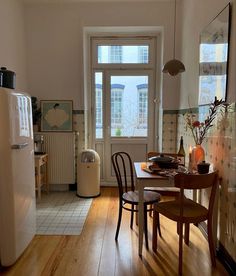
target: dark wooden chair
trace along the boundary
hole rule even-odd
[[[178,174],[174,177],[175,185],[176,187],[180,188],[180,197],[174,200],[163,202],[161,202],[154,204],[153,225],[153,242],[152,247],[155,252],[157,248],[157,226],[159,223],[159,214],[161,214],[172,220],[177,222],[179,226],[179,275],[182,275],[182,261],[183,239],[183,224],[185,224],[185,234],[184,238],[187,245],[189,244],[189,227],[190,223],[197,224],[203,221],[207,220],[207,229],[209,248],[212,264],[214,266],[216,265],[214,244],[213,240],[212,225],[214,203],[218,182],[218,173],[216,172],[205,174],[200,175],[186,174]],[[207,208],[196,202],[192,200],[185,197],[184,192],[185,189],[190,189],[194,190],[199,189],[205,189],[207,188],[211,188],[211,190],[208,208]]]
[[[122,216],[122,208],[131,212],[130,228],[132,229],[133,225],[133,220],[134,212],[138,212],[139,199],[138,192],[135,188],[135,186],[132,161],[128,153],[124,152],[116,152],[111,156],[112,163],[115,173],[119,190],[119,211],[117,227],[115,236],[115,240],[119,239],[118,238],[119,232]],[[144,227],[146,246],[148,249],[148,242],[147,219],[147,212],[154,210],[147,207],[160,201],[160,196],[158,193],[149,191],[144,191]],[[157,221],[157,225],[160,234],[160,225]],[[157,220],[159,221],[159,217],[157,216]]]

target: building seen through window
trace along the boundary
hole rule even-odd
[[[98,45],[97,48],[97,60],[98,64],[148,64],[149,62],[149,45]]]
[[[122,116],[123,98],[123,94],[124,88],[125,86],[121,84],[112,84],[111,89],[111,128],[114,129],[122,128]]]
[[[138,127],[141,128],[147,128],[148,108],[148,96],[147,91],[148,93],[148,88],[147,84],[139,84],[141,85],[137,85],[138,95]]]
[[[124,64],[122,68],[126,69],[126,65],[137,64],[141,69],[140,65],[148,65],[150,62],[149,58],[150,45],[147,43],[136,45],[122,45],[118,43],[111,45],[98,43],[96,46],[97,52],[97,65],[103,64],[99,72],[95,72],[95,100],[96,110],[95,114],[96,130],[96,139],[103,139],[106,132],[109,131],[109,135],[112,137],[147,137],[148,129],[148,101],[149,75],[144,72],[143,75],[139,69],[138,75],[127,72],[117,74],[116,67],[112,68],[114,64]],[[103,85],[103,74],[107,74],[104,68],[109,72],[108,78],[105,77],[106,85]],[[104,128],[103,116],[106,116],[106,124],[108,124],[108,128]],[[105,114],[103,110],[109,101],[109,113],[106,108]],[[105,91],[104,88],[109,89],[111,91]]]

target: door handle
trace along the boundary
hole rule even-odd
[[[28,146],[28,143],[21,143],[19,144],[15,144],[11,146],[11,149],[22,149]]]

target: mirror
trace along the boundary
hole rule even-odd
[[[215,96],[219,99],[226,100],[227,80],[228,57],[229,47],[230,12],[230,5],[228,4],[213,20],[202,32],[200,35],[200,39],[199,72],[199,96],[198,105],[205,105],[209,104],[214,101]]]

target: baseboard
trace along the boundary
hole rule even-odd
[[[52,191],[68,191],[69,189],[69,184],[50,184],[49,186],[49,190]]]
[[[101,179],[100,186],[105,187],[118,187],[117,182],[106,182],[102,180]]]
[[[219,247],[217,249],[217,257],[222,264],[223,264],[227,271],[228,271],[229,275],[235,276],[236,274],[236,263],[233,259],[229,254],[222,244],[219,241]]]
[[[75,184],[69,184],[69,191],[76,191],[77,189],[77,183],[73,183]]]

